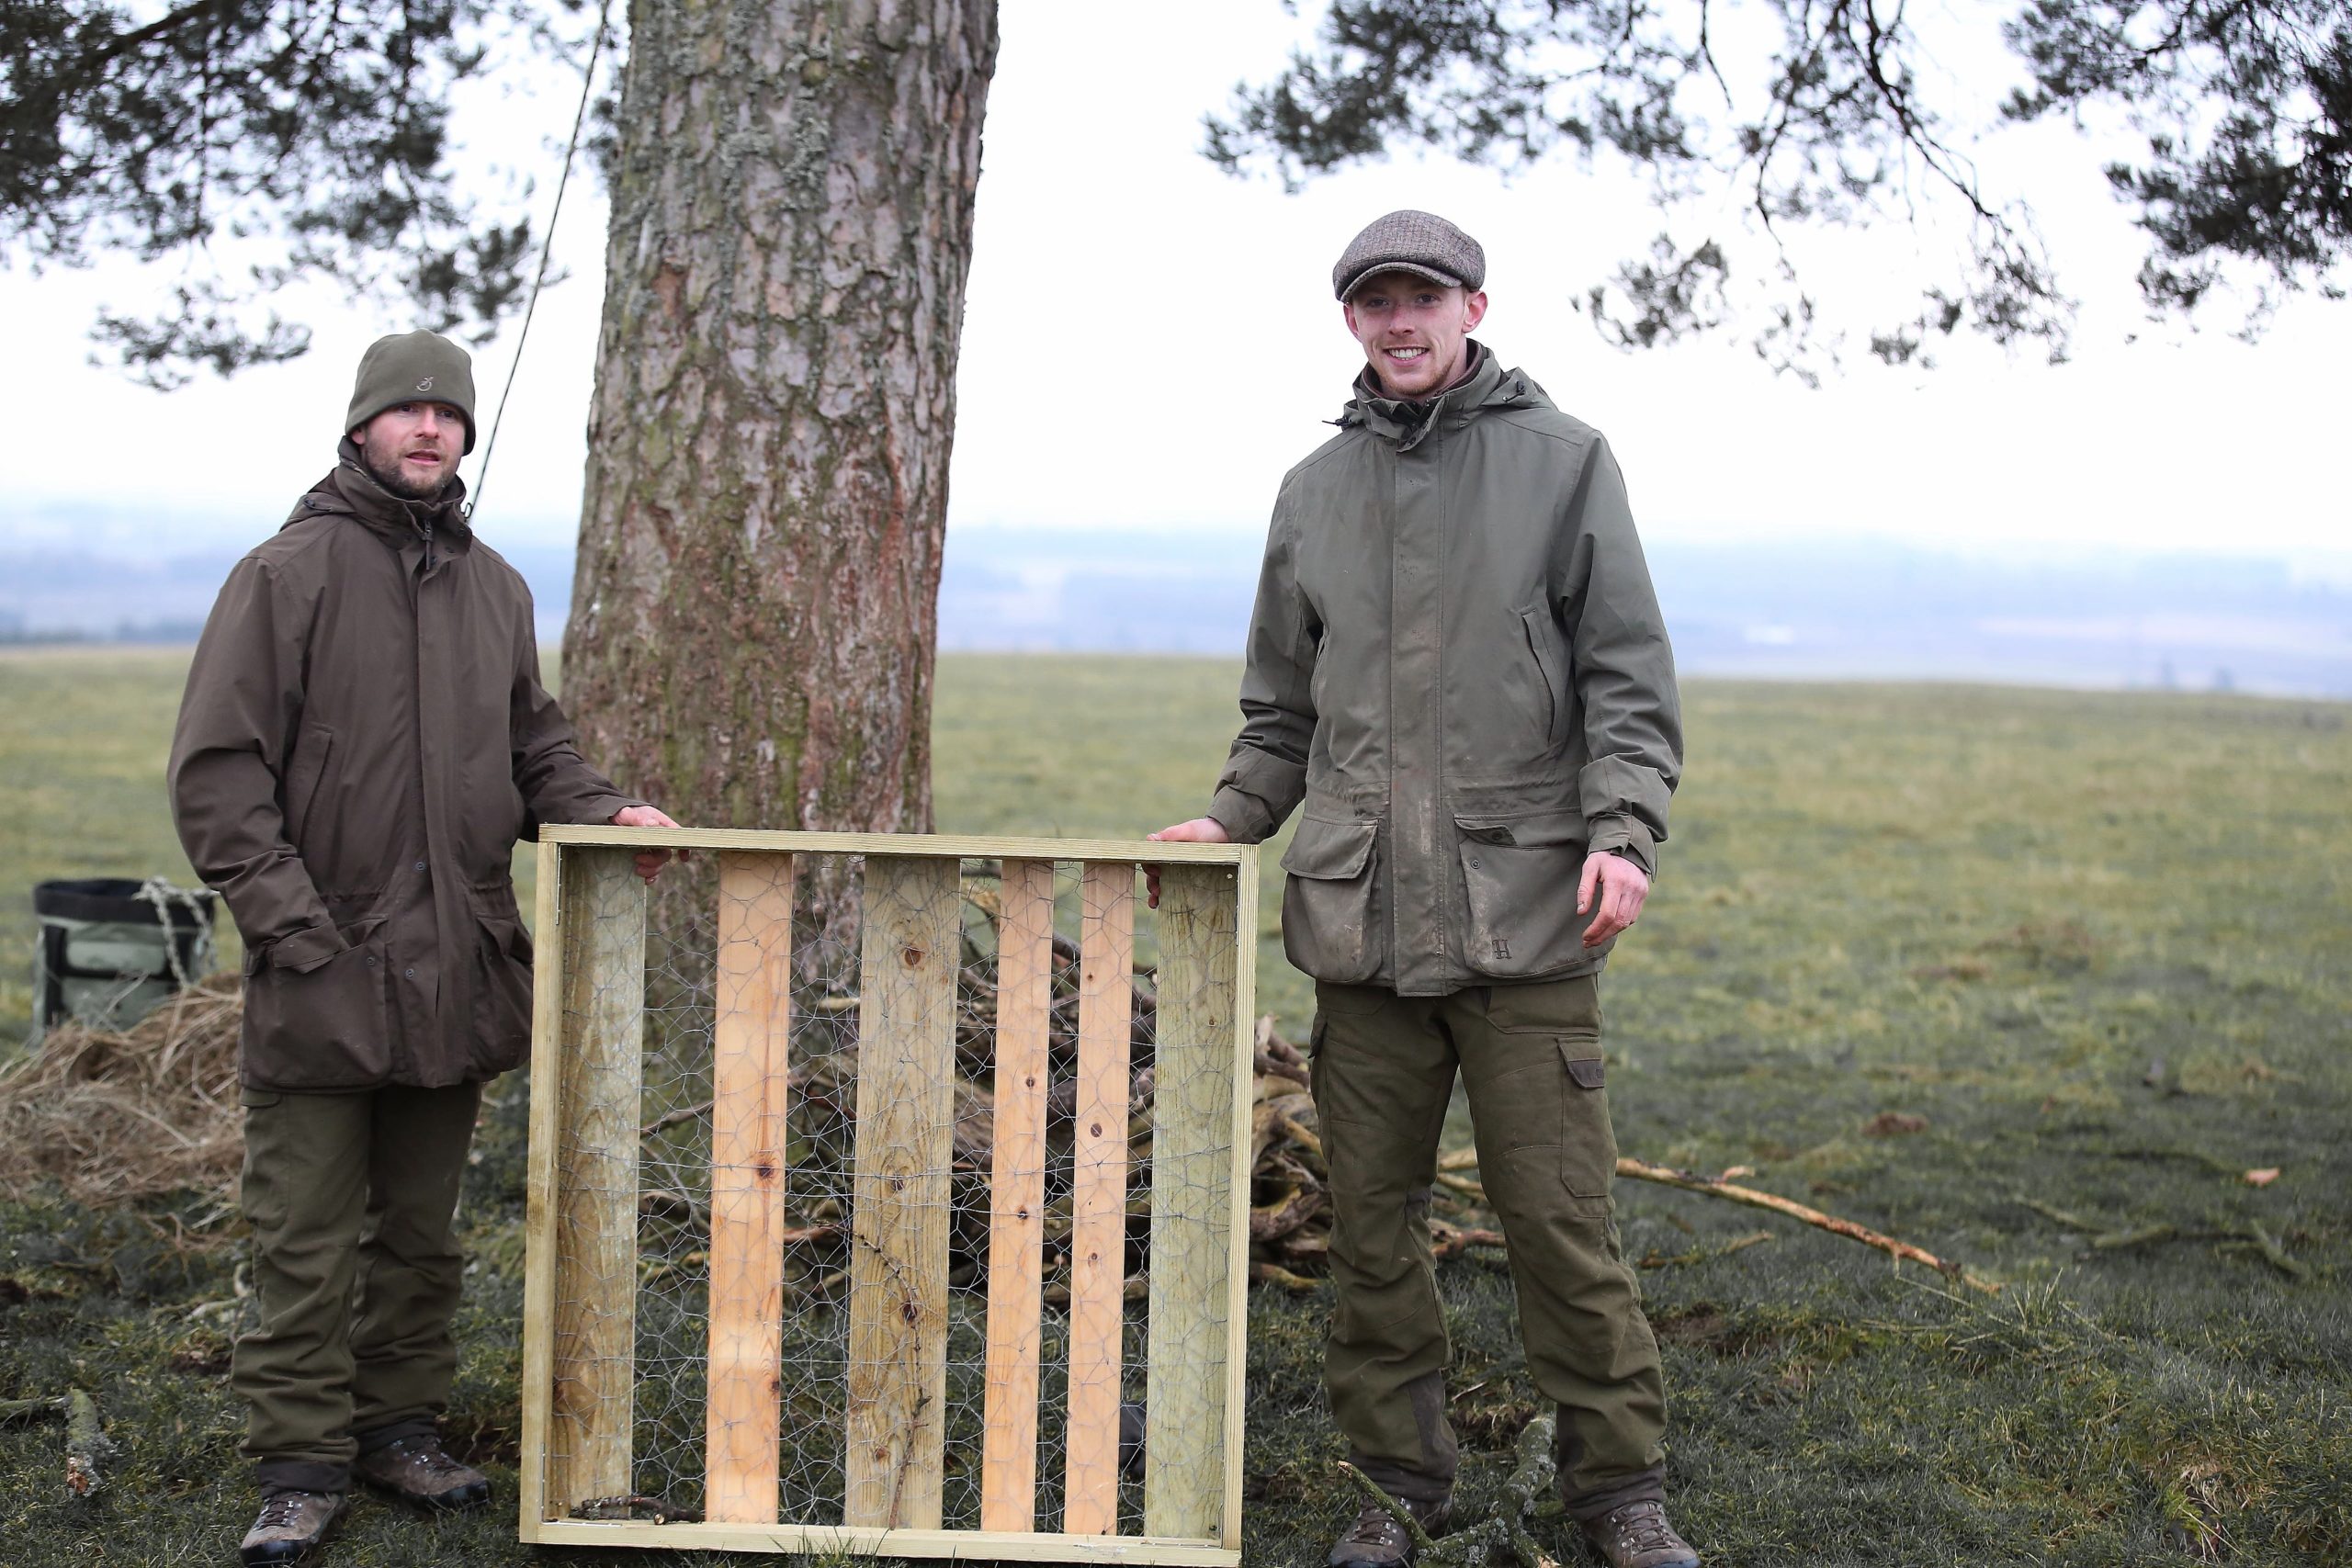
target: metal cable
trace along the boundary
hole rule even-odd
[[[466,513],[469,523],[480,506],[507,400],[514,386],[539,295],[545,283],[560,210],[593,92],[595,70],[608,23],[610,0],[603,0],[587,64],[583,72],[583,85],[537,266],[516,344],[495,413]]]

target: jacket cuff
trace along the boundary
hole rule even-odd
[[[1589,852],[1617,853],[1638,866],[1645,875],[1654,879],[1657,874],[1656,840],[1646,826],[1632,816],[1617,815],[1594,819],[1589,826]]]
[[[304,972],[315,968],[349,949],[349,945],[331,922],[300,929],[271,942],[267,953],[267,964],[271,966]]]
[[[610,825],[614,816],[624,808],[650,805],[645,801],[616,793],[598,793],[563,801],[558,809],[536,814],[539,822],[583,825]]]
[[[1258,797],[1228,784],[1218,789],[1206,815],[1221,826],[1234,843],[1257,844],[1271,837],[1276,826],[1272,814]]]

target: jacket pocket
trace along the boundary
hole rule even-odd
[[[380,937],[385,919],[377,917],[343,931],[346,949],[300,969],[283,962],[274,947],[248,961],[243,1034],[243,1080],[249,1085],[284,1090],[318,1090],[372,1087],[390,1076],[388,948]]]
[[[311,724],[301,728],[285,781],[283,819],[288,843],[300,844],[334,749],[334,730],[323,725]]]
[[[1283,897],[1283,923],[1285,953],[1295,965],[1317,980],[1344,985],[1364,982],[1378,973],[1384,964],[1385,911],[1380,908],[1376,852],[1380,824],[1375,820],[1331,821],[1306,816],[1281,863],[1287,874]]]
[[[1580,813],[1571,809],[1513,816],[1456,815],[1468,916],[1464,932],[1464,964],[1475,974],[1496,979],[1520,979],[1549,975],[1600,955],[1580,946],[1590,916],[1577,913],[1577,891],[1586,850],[1586,829]]]
[[[1564,661],[1554,623],[1548,612],[1539,607],[1520,612],[1522,633],[1544,691],[1546,703],[1546,744],[1557,748],[1566,739],[1566,685],[1562,666]]]
[[[486,1077],[512,1069],[526,1058],[531,1044],[533,1008],[533,947],[519,919],[495,915],[479,915],[470,1054],[474,1077]]]

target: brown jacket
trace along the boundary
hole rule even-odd
[[[530,949],[509,878],[512,848],[537,821],[601,822],[635,802],[583,761],[560,707],[540,684],[530,595],[518,572],[470,534],[452,494],[431,506],[396,499],[366,475],[346,440],[341,464],[300,502],[280,531],[233,568],[198,642],[175,736],[168,775],[178,833],[197,872],[224,897],[247,945],[242,1077],[248,1086],[277,1090],[346,1090],[391,1084],[436,1087],[492,1077],[522,1061],[530,1038]]]

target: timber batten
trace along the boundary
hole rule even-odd
[[[521,1463],[524,1541],[716,1551],[852,1552],[1013,1561],[1225,1565],[1238,1562],[1251,959],[1256,851],[1238,846],[998,838],[548,827],[540,838]],[[718,900],[689,963],[677,933],[651,931],[633,852],[653,847],[716,852]],[[854,960],[792,906],[833,858],[832,886],[861,887]],[[1140,908],[1139,872],[1163,865],[1163,910]]]

